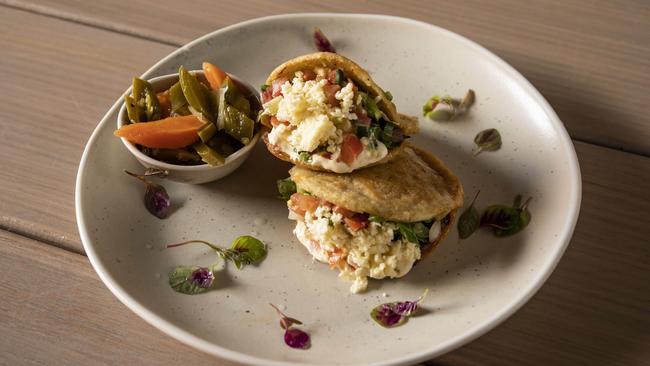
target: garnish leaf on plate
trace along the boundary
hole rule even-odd
[[[268,304],[273,307],[280,316],[281,317],[280,324],[281,328],[285,330],[284,337],[285,344],[292,348],[303,349],[308,349],[310,346],[310,338],[309,334],[302,330],[291,327],[295,324],[302,325],[303,323],[297,319],[286,316],[278,307],[273,304]]]
[[[184,294],[188,294],[192,295],[202,293],[208,290],[214,282],[214,273],[212,268],[182,265],[177,267],[169,273],[169,285],[176,291]]]
[[[480,222],[481,226],[490,227],[497,237],[501,237],[513,235],[524,229],[531,222],[531,215],[527,208],[533,198],[529,198],[521,205],[521,196],[519,195],[515,198],[513,206],[503,205],[492,205],[487,207],[484,211]]]
[[[221,248],[209,242],[202,240],[191,240],[175,244],[171,244],[167,245],[167,248],[172,248],[194,243],[203,244],[209,247],[225,260],[229,260],[235,263],[236,267],[240,269],[244,267],[244,265],[257,263],[263,259],[267,253],[266,247],[260,240],[250,236],[241,236],[232,241],[231,248],[225,249]]]
[[[460,216],[457,225],[460,240],[461,239],[465,239],[472,235],[479,227],[480,225],[481,218],[478,211],[474,206],[476,200],[480,192],[479,190],[475,196],[470,205]]]
[[[491,128],[482,131],[478,133],[475,137],[474,141],[477,147],[474,152],[474,157],[483,151],[496,151],[500,149],[502,145],[502,141],[501,136],[497,129]]]
[[[313,37],[314,44],[317,50],[321,52],[327,52],[336,53],[335,49],[329,40],[318,27],[314,28]]]
[[[473,104],[475,99],[475,94],[473,90],[469,89],[461,100],[452,99],[451,97],[447,96],[442,97],[440,96],[433,96],[423,105],[423,116],[427,117],[435,121],[443,122],[452,120],[466,113]]]
[[[159,218],[162,219],[166,218],[169,214],[169,210],[171,205],[171,200],[165,188],[161,185],[151,182],[145,178],[145,175],[161,175],[164,173],[148,174],[146,171],[144,175],[140,175],[124,170],[125,173],[138,179],[146,185],[146,189],[144,197],[144,202],[145,206],[150,213]]]
[[[413,301],[393,302],[386,303],[379,305],[372,309],[370,315],[373,320],[383,327],[388,328],[396,327],[402,325],[408,321],[408,320],[418,308],[428,293],[428,289],[425,289],[424,293],[417,299]]]

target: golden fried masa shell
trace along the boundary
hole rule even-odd
[[[272,71],[266,81],[266,85],[272,85],[273,81],[284,77],[291,81],[296,71],[314,70],[318,68],[335,69],[341,69],[346,77],[350,79],[362,90],[366,92],[372,97],[377,99],[377,104],[381,111],[385,113],[388,118],[403,129],[405,135],[415,135],[418,131],[417,118],[415,122],[410,117],[407,121],[397,113],[395,105],[389,100],[385,92],[376,84],[365,70],[349,59],[336,53],[324,52],[318,52],[297,57],[285,62]],[[263,122],[268,124],[268,120]]]
[[[439,220],[463,205],[463,188],[458,178],[438,159],[432,155],[405,142],[406,147],[388,163],[362,169],[346,174],[339,174],[311,170],[296,166],[290,170],[291,179],[302,189],[318,197],[350,210],[380,216],[390,221],[407,222],[415,222],[435,218]]]

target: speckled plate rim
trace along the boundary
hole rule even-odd
[[[547,257],[542,269],[534,280],[530,282],[528,287],[522,290],[519,297],[513,298],[508,305],[461,335],[450,339],[431,348],[405,356],[370,364],[374,366],[407,365],[431,359],[468,343],[489,331],[505,320],[520,308],[536,293],[553,271],[569,243],[578,218],[581,201],[581,177],[579,164],[571,139],[559,118],[543,96],[536,90],[532,84],[510,65],[480,45],[462,36],[435,25],[406,18],[383,15],[324,13],[295,13],[257,18],[229,26],[207,34],[181,47],[163,58],[141,76],[147,79],[167,60],[208,39],[231,30],[265,22],[279,22],[296,18],[319,17],[355,18],[359,17],[370,18],[398,24],[412,25],[436,32],[478,52],[521,86],[543,110],[561,143],[566,150],[571,179],[568,219],[557,240],[562,243]],[[85,219],[86,214],[83,209],[82,192],[85,181],[85,168],[88,162],[90,149],[100,137],[100,131],[106,123],[111,123],[122,102],[119,98],[94,130],[84,150],[77,175],[75,190],[75,200],[76,218],[83,247],[93,267],[103,282],[116,297],[130,309],[153,326],[185,344],[213,355],[237,362],[256,365],[310,365],[303,363],[290,363],[274,361],[255,357],[219,346],[198,337],[163,319],[134,299],[110,275],[94,248]]]

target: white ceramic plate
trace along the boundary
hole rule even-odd
[[[258,86],[275,66],[290,58],[313,51],[311,29],[317,25],[328,35],[340,53],[362,64],[382,87],[391,91],[399,111],[419,116],[423,103],[433,94],[463,95],[468,87],[476,91],[477,101],[467,118],[441,124],[420,118],[422,132],[413,142],[441,157],[462,180],[469,200],[480,189],[479,207],[492,203],[510,203],[516,194],[532,195],[532,222],[525,232],[500,240],[483,231],[460,243],[455,230],[436,251],[400,280],[372,281],[366,294],[350,295],[348,285],[325,265],[313,262],[293,236],[285,204],[276,198],[275,180],[285,177],[290,166],[272,157],[261,144],[238,171],[218,182],[197,186],[165,182],[176,207],[170,219],[158,220],[147,212],[141,201],[143,186],[121,170],[142,168],[113,134],[120,98],[99,124],[88,143],[79,166],[76,190],[77,220],[85,250],[101,279],[124,304],[150,323],[179,340],[206,352],[240,362],[260,365],[315,364],[398,365],[430,359],[474,339],[506,319],[535,293],[552,271],[570,239],[578,215],[581,192],[579,167],[572,144],[561,122],[542,96],[514,69],[488,51],[466,39],[435,26],[406,19],[383,16],[328,14],[295,14],[256,19],[219,30],[178,49],[146,72],[144,78],[171,73],[181,64],[195,70],[206,59]],[[218,289],[193,297],[172,292],[167,283],[167,272],[177,264],[209,265],[215,256],[200,245],[162,251],[164,244],[199,238],[228,245],[234,237],[251,233],[269,244],[269,254],[260,266],[237,270],[232,266],[218,276]],[[369,317],[370,308],[383,302],[417,298],[426,287],[430,289],[422,314],[401,327],[387,330],[376,325]],[[286,313],[303,321],[312,338],[311,350],[295,350],[284,346],[277,316],[268,302],[286,306]],[[473,138],[476,133],[491,126],[499,129],[504,140],[501,150],[472,157]]]

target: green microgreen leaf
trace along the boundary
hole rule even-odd
[[[474,141],[477,147],[474,152],[474,157],[483,151],[495,151],[500,149],[502,145],[502,142],[500,134],[497,129],[491,128],[482,131],[478,133],[475,137]]]
[[[480,216],[478,210],[474,206],[476,200],[480,192],[479,190],[475,196],[470,205],[461,215],[458,220],[457,227],[460,239],[465,239],[472,235],[480,226]]]

